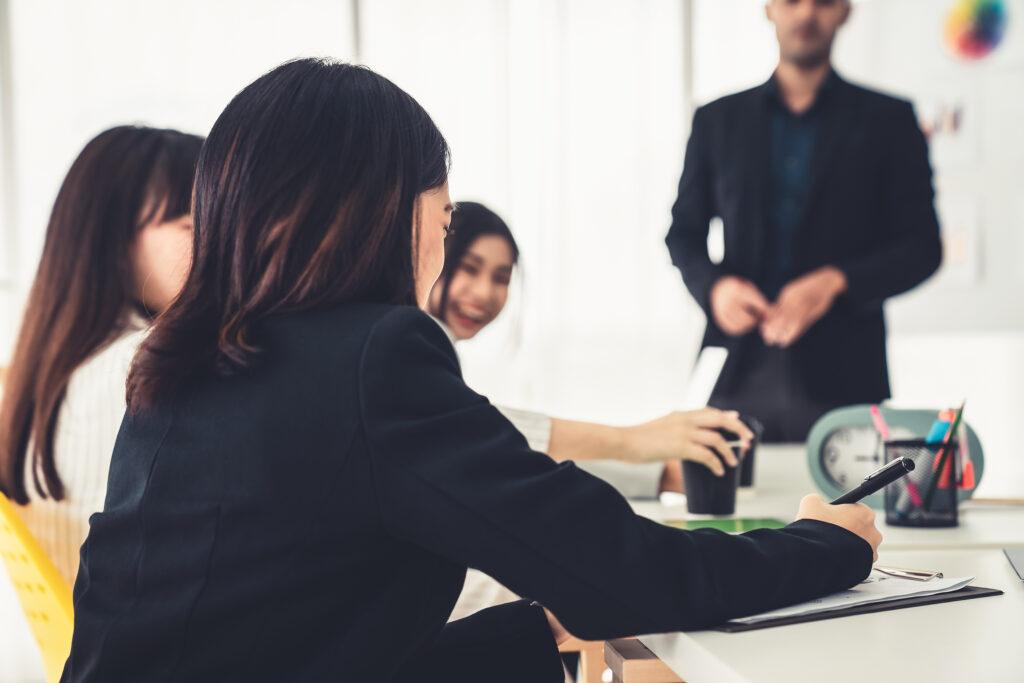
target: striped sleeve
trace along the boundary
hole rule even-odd
[[[500,406],[495,406],[524,436],[532,450],[547,453],[550,445],[552,426],[552,420],[549,416],[539,413]]]

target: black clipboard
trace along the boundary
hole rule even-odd
[[[795,624],[898,609],[999,595],[1003,594],[1003,590],[972,586],[967,586],[955,591],[923,596],[911,597],[859,605],[841,609],[805,615],[782,617],[755,623],[747,623],[727,622],[713,629],[719,631],[730,633],[742,632]]]

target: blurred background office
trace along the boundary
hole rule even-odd
[[[467,381],[499,403],[577,419],[622,423],[648,419],[680,405],[703,328],[703,315],[681,283],[664,244],[694,106],[765,81],[777,60],[777,42],[760,0],[190,0],[135,2],[128,0],[0,0],[0,366],[6,366],[57,188],[75,155],[92,135],[115,124],[137,122],[204,134],[232,95],[260,74],[291,57],[321,55],[365,63],[410,92],[431,113],[453,147],[452,197],[486,202],[510,223],[522,251],[522,272],[500,319],[461,350]],[[1024,192],[1024,0],[999,1],[1008,18],[1001,41],[981,57],[949,45],[944,32],[954,0],[861,0],[838,38],[833,62],[846,79],[912,99],[929,143],[946,258],[936,278],[887,304],[893,401],[900,406],[939,407],[969,398],[972,419],[989,455],[983,495],[1024,494],[1024,460],[1016,428],[1024,411]],[[0,614],[0,683],[35,680],[34,645]],[[0,612],[17,608],[0,581]],[[720,253],[721,239],[713,225],[709,245]]]

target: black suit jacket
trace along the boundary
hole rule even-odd
[[[523,437],[487,400],[464,386],[451,342],[430,318],[410,306],[348,305],[330,311],[283,316],[264,324],[256,337],[265,350],[260,367],[244,375],[206,380],[147,412],[126,416],[114,449],[105,510],[92,518],[75,587],[75,631],[64,682],[369,681],[561,681],[560,663],[543,612],[524,600],[445,625],[469,567],[478,567],[518,593],[548,606],[576,636],[593,639],[700,627],[851,586],[869,573],[871,550],[862,539],[834,525],[804,520],[781,530],[731,536],[715,531],[683,532],[638,517],[614,488],[569,464],[529,450]]]
[[[826,403],[876,402],[890,396],[882,304],[886,298],[908,290],[935,272],[942,258],[926,142],[918,126],[910,103],[848,83],[832,72],[811,167],[812,187],[795,239],[795,265],[800,274],[831,264],[845,272],[849,287],[832,309],[791,348],[797,368],[811,397]],[[761,86],[716,100],[696,110],[666,242],[674,264],[709,320],[702,345],[724,346],[732,350],[718,388],[729,392],[743,368],[743,357],[760,339],[758,332],[732,339],[715,325],[708,300],[713,283],[728,273],[756,281],[765,267],[771,80]],[[708,221],[717,216],[723,220],[725,252],[722,264],[711,263],[707,249]]]

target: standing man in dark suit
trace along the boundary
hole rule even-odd
[[[935,272],[942,258],[927,148],[910,103],[845,82],[833,69],[830,60],[833,39],[852,11],[848,0],[768,0],[765,10],[777,33],[781,56],[773,76],[761,86],[716,100],[696,110],[667,242],[673,262],[709,320],[702,345],[726,346],[731,352],[711,402],[759,417],[765,424],[765,441],[802,441],[817,416],[838,405],[879,401],[890,396],[882,303],[886,298],[907,291]],[[717,216],[724,222],[725,255],[721,263],[712,263],[707,250],[708,221]]]

